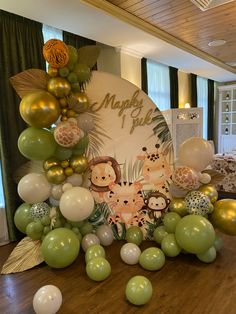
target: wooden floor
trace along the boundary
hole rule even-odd
[[[107,256],[112,268],[112,274],[108,279],[100,283],[93,282],[86,276],[85,269],[84,254],[81,252],[79,257],[74,264],[65,269],[56,270],[50,268],[44,264],[40,266],[22,273],[0,276],[0,314],[25,314],[34,313],[32,306],[32,300],[35,292],[43,285],[54,284],[61,290],[63,297],[63,305],[58,313],[69,314],[84,314],[125,313],[190,314],[236,314],[236,237],[230,237],[224,236],[225,245],[215,262],[209,265],[200,262],[192,255],[182,255],[174,259],[169,258],[162,270],[157,272],[145,271],[138,265],[132,266],[124,265],[119,256],[119,252],[122,242],[116,242],[106,250]],[[154,290],[153,297],[149,303],[141,307],[133,306],[126,301],[124,292],[127,281],[134,275],[145,275],[151,280]],[[0,248],[0,266],[2,266],[15,244],[10,244]],[[149,247],[151,243],[144,243],[142,248]]]

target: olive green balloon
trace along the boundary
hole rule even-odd
[[[164,252],[166,256],[171,257],[175,257],[180,254],[181,250],[181,249],[178,244],[175,238],[175,235],[173,234],[167,234],[163,239],[161,243],[161,248],[163,252]]]
[[[198,259],[203,262],[207,263],[211,263],[215,260],[216,256],[216,251],[215,246],[214,248],[213,246],[209,248],[206,252],[199,254],[197,254]]]
[[[141,254],[139,258],[139,264],[145,269],[153,271],[161,269],[164,265],[165,263],[165,256],[161,249],[155,247],[151,247],[146,249],[141,253]]]
[[[216,251],[220,251],[224,244],[224,242],[222,238],[220,236],[216,235],[214,243],[214,248],[215,246]]]
[[[172,212],[165,214],[165,215],[163,219],[163,221],[166,231],[169,233],[174,233],[175,231],[176,226],[179,221],[181,220],[181,216],[178,214],[174,212]]]
[[[87,147],[89,143],[89,139],[88,136],[84,136],[84,137],[80,139],[80,140],[73,148],[73,155],[82,155],[84,154]]]
[[[85,259],[86,263],[93,259],[97,257],[101,257],[105,258],[106,256],[104,248],[100,245],[98,244],[94,244],[96,245],[93,245],[89,247],[88,248],[85,254]]]
[[[72,150],[68,148],[60,146],[61,145],[57,145],[54,153],[54,156],[58,159],[62,161],[62,160],[66,160],[70,158],[72,154]]]
[[[151,282],[146,277],[142,276],[133,276],[128,282],[126,286],[125,294],[128,301],[133,304],[138,306],[143,305],[150,301],[151,298],[153,293],[153,290]]]
[[[36,222],[31,222],[27,225],[26,229],[26,233],[28,237],[29,237],[33,240],[40,240],[43,234],[43,226],[40,222],[40,221]],[[40,226],[41,224],[41,228]]]
[[[93,225],[88,221],[84,221],[83,225],[80,227],[79,226],[79,230],[82,235],[83,236],[84,236],[89,233],[92,233],[93,231]]]
[[[214,244],[215,238],[215,231],[211,223],[205,218],[199,215],[187,215],[180,220],[176,227],[175,234],[177,242],[181,248],[190,253],[199,254],[206,252]]]
[[[158,227],[154,230],[153,237],[155,241],[159,244],[161,244],[162,241],[164,237],[168,234],[164,226],[160,226]]]
[[[79,82],[83,82],[87,81],[90,77],[91,76],[91,72],[90,69],[86,64],[76,63],[73,70],[76,74]]]
[[[26,228],[29,223],[33,221],[33,218],[31,213],[31,209],[32,205],[27,203],[22,203],[17,209],[14,216],[14,222],[18,230],[25,234],[26,234]]]
[[[18,147],[22,155],[31,160],[43,160],[47,159],[53,155],[55,151],[57,145],[54,139],[53,133],[49,131],[44,129],[39,129],[31,127],[25,129],[20,135],[18,139]]]
[[[105,258],[101,257],[96,257],[88,261],[88,262],[86,266],[86,272],[89,278],[95,281],[102,281],[106,279],[110,274],[111,272],[111,268],[110,264]]]
[[[142,229],[137,226],[132,226],[128,228],[126,232],[126,241],[130,243],[133,243],[139,246],[142,243],[143,239],[143,234]]]
[[[68,266],[74,262],[78,255],[80,247],[80,243],[77,236],[72,230],[64,228],[58,228],[49,232],[45,237],[42,243],[41,250],[42,248],[42,253],[44,260],[50,267],[57,268],[63,268]]]

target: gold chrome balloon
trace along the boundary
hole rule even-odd
[[[54,157],[52,157],[44,161],[43,166],[43,167],[45,171],[49,170],[52,166],[56,166],[60,165],[60,161],[56,158]]]
[[[184,216],[188,214],[186,207],[186,204],[184,199],[180,198],[173,198],[171,201],[171,202],[169,206],[169,210],[172,212],[174,212],[178,214],[183,217]]]
[[[58,166],[53,166],[46,172],[46,176],[49,182],[55,184],[60,184],[65,181],[66,177],[66,175],[64,173],[64,169],[62,167]]]
[[[211,213],[211,217],[210,221],[212,222],[213,226],[220,230],[222,232],[229,235],[235,235],[236,237],[236,200],[232,199],[224,199],[217,201],[214,205],[214,210],[212,214]]]
[[[71,90],[71,86],[69,82],[65,79],[60,77],[54,77],[49,79],[47,86],[48,91],[58,98],[62,98],[63,97],[68,96]]]
[[[88,109],[89,103],[87,95],[83,92],[76,92],[72,93],[72,101],[69,101],[69,105],[70,109],[71,109],[77,113],[81,113],[86,111]],[[73,98],[77,99],[76,100],[74,103]]]
[[[60,165],[62,166],[60,167],[67,168],[69,165],[69,161],[67,160],[63,160],[64,161],[61,161]]]
[[[20,113],[24,121],[28,124],[33,127],[40,128],[45,128],[49,127],[56,122],[60,115],[61,110],[58,102],[56,98],[51,94],[45,91],[36,91],[26,94],[22,99],[20,105]]]
[[[56,77],[58,74],[58,70],[59,69],[55,68],[49,66],[48,68],[48,72],[47,70],[49,76],[52,77]]]
[[[64,172],[66,175],[67,176],[71,176],[74,172],[72,168],[70,167],[66,167],[68,168],[65,168]]]
[[[198,190],[205,194],[207,196],[208,196],[211,202],[211,203],[215,203],[217,201],[218,197],[218,193],[214,185],[210,184],[206,184],[208,185],[202,185]]]
[[[59,101],[61,108],[64,108],[68,106],[66,98],[60,98]]]
[[[87,169],[88,165],[88,161],[86,157],[82,156],[73,156],[70,160],[70,165],[73,170],[77,173],[82,173]]]

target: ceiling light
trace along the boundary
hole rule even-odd
[[[190,0],[191,2],[203,11],[204,11],[215,8],[216,7],[229,3],[235,1],[233,0]]]
[[[213,47],[221,46],[225,44],[227,42],[224,40],[215,40],[210,42],[209,41],[208,46]]]

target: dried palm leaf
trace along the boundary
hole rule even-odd
[[[42,161],[29,161],[19,167],[16,171],[14,175],[14,181],[18,184],[22,177],[28,174],[34,172],[32,173],[37,173],[44,174],[44,171]]]
[[[47,82],[49,77],[47,73],[45,71],[38,69],[31,69],[21,72],[14,76],[10,78],[10,81],[13,87],[19,96],[22,98],[28,93],[40,90],[47,90]]]
[[[39,241],[34,241],[30,238],[28,237],[24,237],[18,244],[14,249],[5,263],[1,271],[1,274],[7,274],[21,272],[32,268],[42,263],[44,260],[41,253],[41,242]]]
[[[100,47],[93,45],[88,45],[90,46],[85,46],[78,49],[78,63],[82,63],[85,64],[91,68],[96,64],[98,57],[100,53]]]

